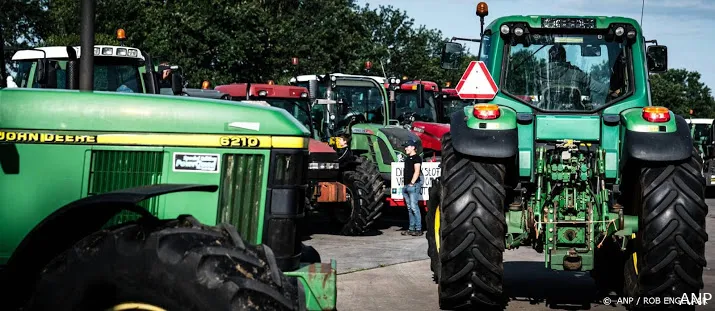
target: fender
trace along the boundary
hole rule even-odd
[[[452,143],[456,151],[472,156],[492,158],[507,158],[516,156],[518,151],[518,135],[517,128],[503,130],[481,129],[475,129],[467,127],[467,118],[463,111],[457,111],[451,115],[450,128]]]
[[[137,204],[150,198],[164,194],[186,191],[194,191],[215,192],[219,187],[214,185],[167,184],[159,184],[119,190],[76,200],[60,208],[44,219],[28,233],[13,253],[2,273],[0,283],[6,288],[2,291],[9,294],[11,309],[17,308],[32,294],[35,280],[38,278],[45,266],[59,254],[73,245],[83,238],[97,231],[114,216],[123,210],[127,210],[140,214],[145,221],[160,223],[159,219]]]
[[[680,161],[687,159],[691,156],[693,147],[690,131],[687,123],[683,117],[671,112],[671,116],[674,117],[676,125],[676,131],[668,133],[652,132],[641,132],[625,129],[621,166],[624,167],[626,162],[632,159],[649,162]]]

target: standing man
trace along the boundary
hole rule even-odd
[[[401,233],[404,235],[421,236],[423,233],[421,227],[421,213],[419,209],[418,202],[423,182],[423,177],[421,173],[421,168],[422,158],[416,154],[416,150],[417,142],[413,140],[408,140],[403,146],[407,155],[404,166],[404,183],[403,194],[409,215],[409,230]]]

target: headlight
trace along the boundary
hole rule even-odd
[[[335,170],[339,169],[339,163],[328,163],[316,162],[313,162],[309,163],[308,168],[311,170]]]

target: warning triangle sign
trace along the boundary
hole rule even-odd
[[[490,100],[494,98],[498,91],[497,86],[483,61],[472,61],[470,63],[456,87],[456,91],[461,99],[469,99]]]

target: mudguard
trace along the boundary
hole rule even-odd
[[[687,159],[691,156],[693,147],[691,135],[688,125],[683,117],[676,114],[671,115],[675,117],[676,131],[667,133],[657,132],[641,132],[625,129],[624,140],[621,164],[624,165],[629,160],[633,159],[650,162],[679,161]]]
[[[215,192],[219,187],[215,185],[161,184],[147,186],[120,190],[88,197],[74,201],[62,207],[44,219],[28,233],[9,259],[0,279],[0,283],[5,287],[3,293],[9,293],[11,309],[15,309],[26,300],[33,291],[34,283],[46,265],[60,253],[70,247],[83,238],[99,230],[114,216],[123,210],[135,212],[143,216],[143,221],[161,221],[143,208],[136,204],[156,196],[175,192],[190,191],[196,191]]]
[[[475,129],[467,127],[467,118],[462,111],[457,111],[451,115],[450,128],[452,143],[456,151],[472,156],[492,158],[505,158],[514,157],[518,151],[518,132],[517,128],[503,130],[485,129]]]

